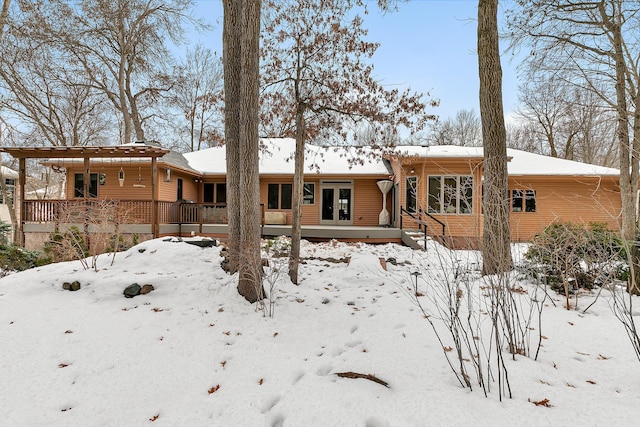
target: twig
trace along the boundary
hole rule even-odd
[[[343,378],[349,378],[354,379],[361,378],[369,380],[379,384],[385,387],[390,388],[388,383],[378,378],[374,375],[370,374],[364,374],[353,372],[342,372],[340,373],[336,373],[337,376]]]

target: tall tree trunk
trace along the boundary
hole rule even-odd
[[[240,216],[240,229],[241,235],[240,244],[239,273],[238,292],[252,303],[263,298],[264,294],[262,283],[262,269],[260,251],[261,232],[260,227],[259,148],[258,126],[259,116],[259,42],[261,0],[243,0],[241,47],[240,114],[240,181],[241,185]]]
[[[300,252],[301,229],[304,176],[305,129],[304,106],[299,106],[296,113],[296,140],[295,161],[293,194],[293,212],[292,223],[291,246],[289,261],[289,276],[292,283],[298,285],[298,271]]]
[[[640,144],[638,140],[639,136],[634,131],[634,142],[630,141],[629,128],[629,114],[627,100],[627,91],[625,78],[627,70],[624,55],[623,39],[621,29],[620,17],[617,13],[610,17],[601,3],[599,11],[605,26],[612,35],[612,53],[615,64],[615,75],[616,81],[615,85],[617,109],[617,135],[620,148],[620,188],[622,208],[622,227],[621,234],[623,239],[630,248],[630,264],[631,272],[627,288],[630,293],[640,294],[640,248],[638,248],[638,225],[637,221],[639,161],[638,149]],[[636,123],[634,123],[634,130],[637,128]]]
[[[500,60],[497,18],[498,0],[479,0],[478,9],[478,32],[477,36],[479,75],[480,82],[479,96],[484,152],[484,194],[483,198],[484,226],[482,242],[483,258],[483,274],[497,274],[512,270],[512,261],[510,243],[509,206],[506,144],[506,134],[502,101],[502,74]]]
[[[228,222],[227,263],[226,270],[232,274],[238,271],[240,235],[240,168],[239,163],[240,113],[240,80],[241,76],[240,45],[240,16],[242,9],[242,2],[235,0],[223,0],[224,13],[223,34],[224,90],[225,141],[227,174],[226,178],[227,192],[227,214]]]

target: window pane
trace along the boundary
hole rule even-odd
[[[441,213],[441,176],[430,176],[428,179],[428,211],[432,213]]]
[[[408,212],[415,213],[417,210],[417,177],[407,177],[406,181],[405,208]]]
[[[512,211],[515,212],[522,212],[523,202],[523,194],[522,190],[512,190]]]
[[[83,197],[84,191],[84,174],[80,173],[76,173],[74,176],[74,197],[78,198]],[[89,192],[88,197],[97,197],[98,185],[98,174],[90,173]]]
[[[528,212],[536,212],[536,206],[535,191],[533,190],[526,190],[525,193],[525,211]]]
[[[313,183],[305,183],[303,186],[303,204],[307,205],[311,205],[315,204],[315,184]]]
[[[460,213],[467,214],[471,214],[473,210],[473,176],[460,176]]]
[[[204,191],[203,198],[203,202],[206,203],[213,203],[214,201],[214,184],[210,183],[204,183],[203,189]]]
[[[74,197],[83,197],[83,190],[84,192],[83,185],[83,174],[79,174],[77,172],[74,176]]]
[[[344,188],[340,188],[338,193],[339,197],[338,199],[339,215],[339,220],[351,220],[351,190]]]
[[[281,198],[280,209],[291,209],[292,207],[292,184],[281,184]]]
[[[268,209],[278,209],[279,188],[279,184],[268,184]]]
[[[178,178],[177,181],[177,192],[176,197],[178,201],[182,201],[183,199],[183,180],[180,178]]]
[[[457,177],[446,176],[448,177],[444,177],[443,196],[443,203],[444,213],[457,213],[456,203],[457,201]]]
[[[215,202],[218,203],[226,203],[226,183],[217,183],[216,186],[216,197]]]
[[[97,174],[91,173],[93,174],[90,174],[89,197],[97,197],[98,189],[98,174],[96,173]]]

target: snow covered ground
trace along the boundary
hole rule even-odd
[[[390,244],[303,243],[303,256],[309,258],[300,268],[301,285],[291,285],[285,273],[266,275],[277,286],[274,318],[265,316],[236,293],[235,280],[220,268],[220,247],[201,248],[181,242],[156,238],[117,255],[114,263],[104,254],[98,260],[99,271],[84,270],[79,262],[60,263],[10,275],[0,280],[0,426],[133,426],[137,425],[190,426],[545,426],[634,426],[640,417],[640,367],[621,324],[615,319],[604,295],[587,312],[563,310],[561,297],[552,293],[557,306],[548,303],[543,314],[543,346],[537,361],[522,356],[507,362],[513,398],[500,401],[495,390],[486,399],[481,391],[462,388],[453,375],[432,329],[410,297],[411,272],[422,266],[424,276],[435,276],[442,267],[435,243],[425,253]],[[154,285],[154,292],[125,299],[123,289],[133,283]],[[389,388],[373,381],[339,377],[340,372],[368,373],[388,383]],[[478,263],[475,252],[447,253],[444,259],[458,259],[460,263]],[[63,282],[80,281],[82,288],[75,292],[61,289]],[[379,258],[395,258],[382,269]],[[584,309],[592,296],[583,296],[579,303]],[[548,399],[548,406],[533,404]],[[452,345],[444,334],[444,345]]]

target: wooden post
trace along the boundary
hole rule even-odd
[[[86,247],[89,250],[91,246],[90,242],[89,227],[89,216],[90,214],[89,203],[90,175],[90,158],[86,156],[84,158],[83,183],[83,191],[84,213],[84,233],[85,237]]]
[[[24,225],[26,221],[25,187],[26,179],[26,158],[19,158],[19,185],[18,196],[20,201],[19,206],[20,211],[19,214],[19,218],[17,226],[17,230],[15,230],[14,239],[18,244],[19,246],[24,247],[25,245],[25,240]]]
[[[152,229],[153,237],[155,238],[159,237],[159,226],[158,203],[158,196],[159,186],[157,183],[157,158],[152,156],[151,161],[151,167],[152,177],[151,182],[152,204]]]

